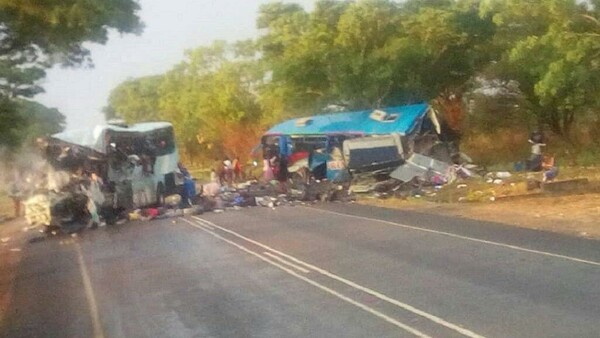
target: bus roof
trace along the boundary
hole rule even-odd
[[[377,135],[396,133],[404,135],[412,133],[415,128],[418,124],[425,116],[429,108],[428,104],[416,104],[412,105],[390,107],[373,110],[354,111],[319,115],[303,118],[288,120],[276,125],[267,131],[266,135],[321,135],[344,134]],[[379,115],[385,118],[377,119],[375,113],[379,113]]]
[[[100,153],[106,153],[105,135],[107,130],[123,133],[131,133],[133,134],[146,133],[170,127],[172,127],[172,124],[168,122],[145,122],[131,125],[127,127],[122,127],[114,125],[99,125],[93,128],[77,129],[73,129],[52,135],[50,136],[53,138],[67,143],[83,147],[89,148]]]

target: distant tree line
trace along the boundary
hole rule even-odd
[[[571,140],[575,125],[597,123],[600,98],[600,1],[553,0],[537,1],[507,0],[370,0],[348,1],[319,0],[311,12],[291,3],[269,3],[260,8],[256,22],[261,34],[256,39],[227,43],[220,41],[188,51],[184,60],[165,74],[128,80],[113,90],[105,111],[108,117],[121,117],[130,122],[161,119],[173,121],[182,152],[190,158],[223,154],[245,156],[268,125],[283,119],[338,109],[350,110],[429,101],[441,112],[450,128],[463,133],[466,119],[491,127],[520,124],[546,129],[566,140]]]

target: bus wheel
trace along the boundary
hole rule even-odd
[[[156,194],[156,203],[158,207],[160,207],[164,206],[165,202],[165,189],[163,184],[161,183],[159,183],[157,187]]]

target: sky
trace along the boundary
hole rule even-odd
[[[223,40],[232,41],[256,37],[258,33],[255,24],[259,6],[273,1],[259,0],[138,0],[142,8],[139,14],[145,25],[144,32],[140,35],[120,35],[113,32],[105,45],[91,44],[86,45],[91,51],[94,64],[94,68],[68,68],[56,67],[48,71],[46,79],[41,83],[46,92],[35,97],[37,101],[49,107],[58,108],[67,118],[67,128],[84,128],[105,122],[101,112],[107,101],[110,91],[122,82],[130,78],[164,73],[174,65],[183,60],[185,50],[208,44],[215,40]],[[297,3],[310,10],[313,0],[286,1]]]

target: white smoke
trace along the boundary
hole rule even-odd
[[[10,195],[15,185],[24,197],[30,196],[36,190],[44,187],[49,166],[47,162],[41,155],[40,151],[30,146],[28,146],[12,152],[0,147],[0,191]]]

